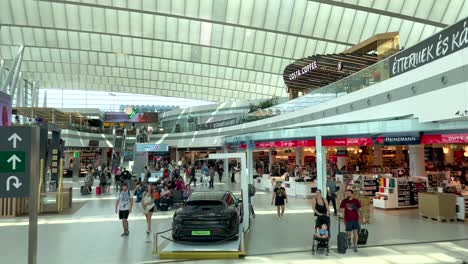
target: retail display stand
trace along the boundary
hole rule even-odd
[[[468,192],[464,192],[457,196],[456,207],[457,219],[463,221],[467,218],[468,214]]]
[[[376,197],[373,202],[375,208],[386,209],[413,208],[418,207],[419,199],[419,193],[427,191],[428,182],[427,177],[421,176],[412,176],[412,177],[405,178],[381,177],[379,181],[379,192],[376,193]]]

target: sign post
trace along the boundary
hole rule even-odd
[[[36,264],[37,254],[37,229],[38,207],[38,182],[40,174],[39,165],[39,136],[39,127],[32,126],[30,127],[4,127],[0,128],[0,198],[20,198],[29,197],[29,229],[28,252],[28,264]]]

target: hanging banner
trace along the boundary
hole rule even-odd
[[[1,92],[0,93],[0,127],[4,127],[9,126],[11,125],[12,107],[11,98],[8,94]]]
[[[468,143],[468,134],[441,134],[437,135],[423,135],[421,138],[421,143],[424,144],[464,144]]]
[[[466,18],[443,30],[429,38],[421,42],[416,45],[402,51],[394,56],[389,58],[389,65],[390,77],[393,77],[432,62],[446,56],[465,48],[468,46],[468,18]]]
[[[169,146],[166,144],[158,144],[140,143],[136,143],[135,146],[135,151],[138,152],[168,152],[169,150]]]

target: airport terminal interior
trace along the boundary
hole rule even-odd
[[[0,0],[0,263],[55,264],[115,263],[126,264],[179,263],[385,263],[468,263],[468,0],[7,0]]]

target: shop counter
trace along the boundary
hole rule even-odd
[[[271,191],[273,186],[272,179],[269,174],[264,174],[260,177],[256,177],[258,178],[254,179],[254,185],[257,190],[263,191],[267,191],[267,192]],[[275,178],[281,178],[279,177],[272,177]]]
[[[315,195],[315,193],[312,193],[312,188],[317,188],[317,183],[315,182],[296,182],[296,190],[295,195],[299,197],[308,198],[309,198]]]

